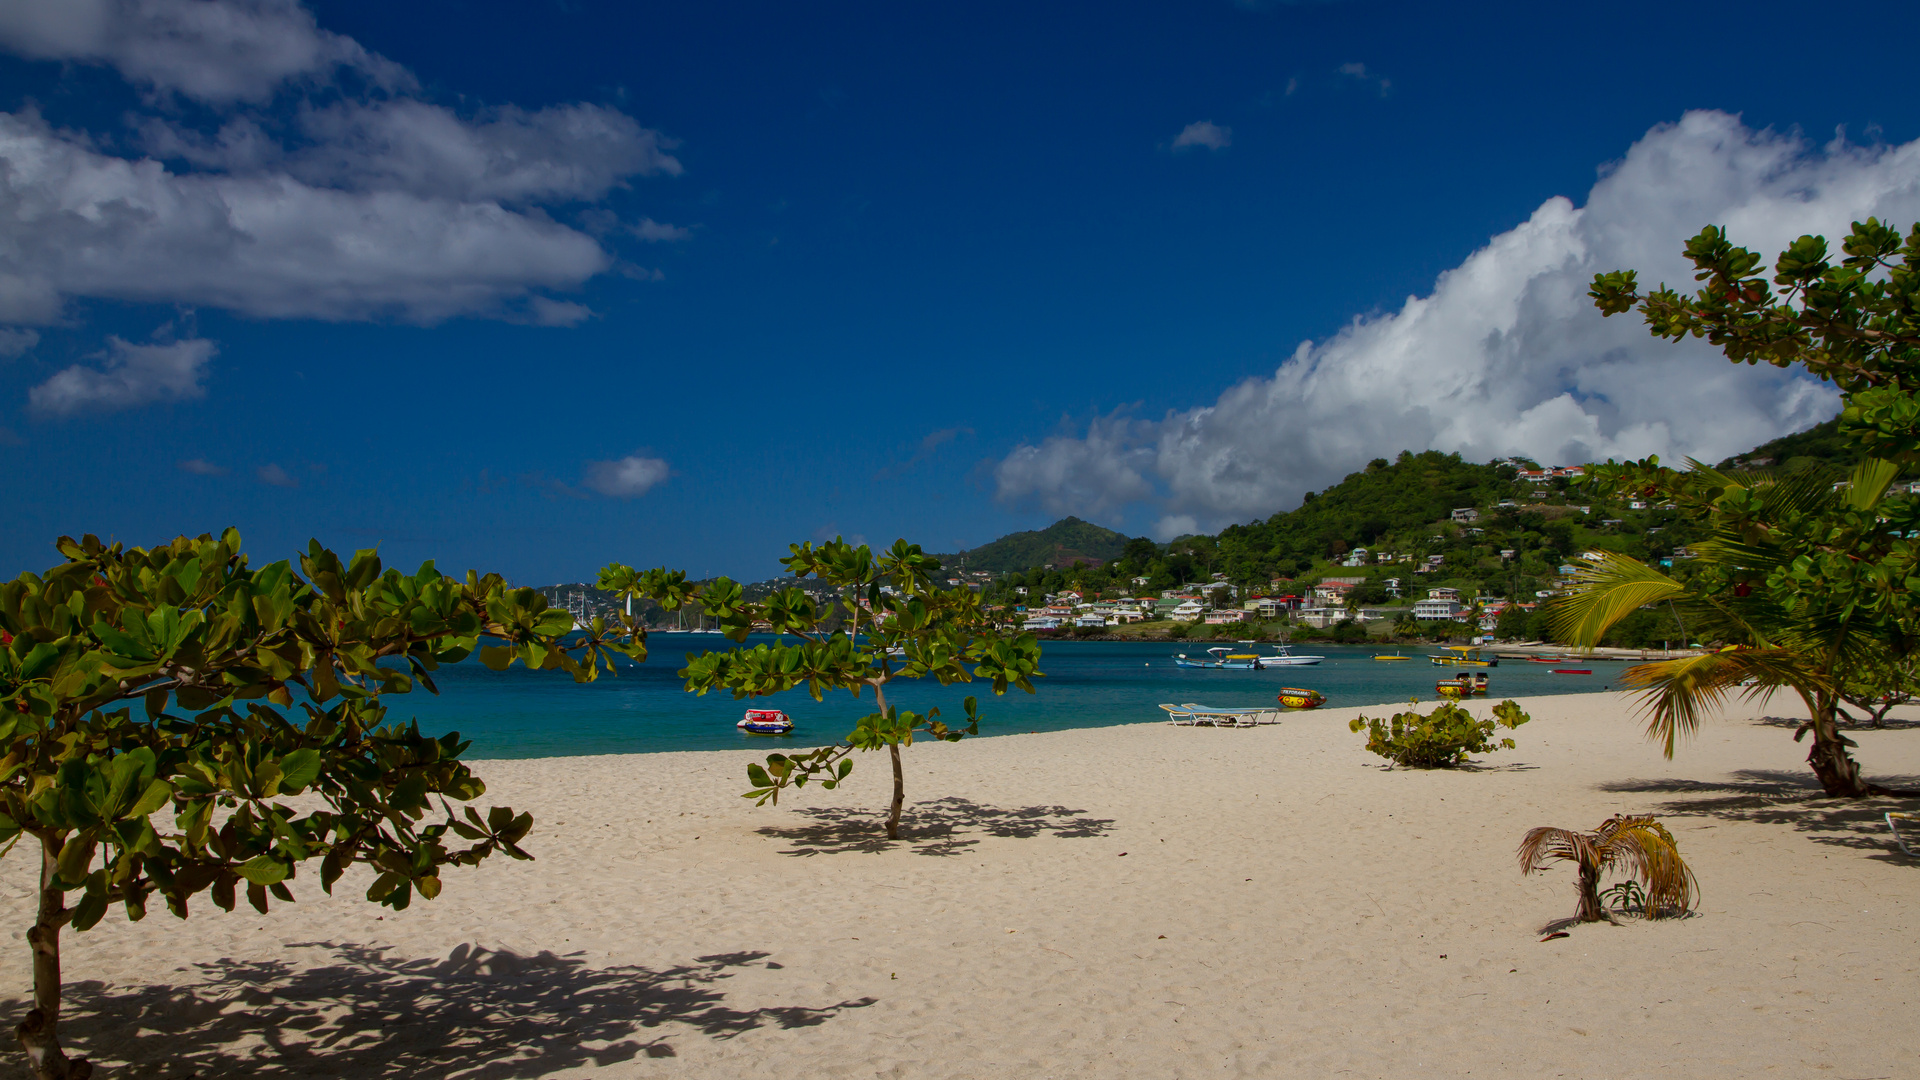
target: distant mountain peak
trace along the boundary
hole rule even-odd
[[[1041,530],[1017,532],[964,552],[936,555],[947,568],[1001,572],[1015,572],[1046,565],[1065,567],[1076,561],[1097,565],[1119,558],[1129,538],[1123,534],[1069,515]]]

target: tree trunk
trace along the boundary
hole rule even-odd
[[[891,743],[889,747],[891,758],[893,777],[893,791],[890,812],[887,825],[888,839],[899,840],[899,823],[902,813],[904,797],[904,787],[902,763],[899,743]]]
[[[36,1080],[86,1080],[94,1070],[86,1059],[67,1059],[59,1043],[58,1028],[62,988],[59,935],[70,914],[64,904],[64,895],[56,880],[59,838],[42,837],[42,864],[38,922],[26,933],[32,957],[34,981],[34,1006],[14,1031],[28,1058]]]
[[[1577,917],[1582,922],[1595,922],[1606,921],[1607,917],[1598,894],[1598,883],[1601,869],[1597,864],[1591,865],[1582,862],[1579,867],[1579,879],[1578,886],[1580,895]]]
[[[1836,718],[1837,702],[1820,695],[1814,702],[1813,716],[1808,726],[1813,735],[1813,744],[1807,760],[1829,796],[1856,798],[1876,794],[1876,789],[1861,778],[1858,764],[1851,758],[1848,748],[1855,744],[1840,732]]]
[[[900,747],[896,741],[887,746],[890,752],[893,778],[893,792],[887,824],[887,835],[890,840],[899,840],[899,822],[901,817],[904,799],[904,783]],[[883,686],[875,684],[876,704],[881,714],[885,715],[887,711]]]

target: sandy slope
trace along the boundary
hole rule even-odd
[[[1892,849],[1877,806],[1820,801],[1787,726],[1753,718],[1714,722],[1671,763],[1642,741],[1617,695],[1535,698],[1518,749],[1461,772],[1384,771],[1345,727],[1351,711],[1296,715],[1277,728],[1219,730],[1140,725],[916,746],[908,752],[910,842],[877,842],[874,811],[886,798],[884,758],[863,758],[849,786],[757,809],[737,797],[749,752],[485,762],[489,800],[535,811],[534,864],[497,863],[451,876],[443,897],[398,915],[300,878],[301,904],[255,913],[109,922],[71,942],[67,973],[78,986],[69,1034],[122,1076],[693,1077],[1551,1077],[1913,1076],[1920,1051],[1920,863]],[[1591,828],[1615,810],[1663,813],[1704,884],[1702,916],[1679,922],[1587,927],[1542,944],[1536,929],[1574,907],[1568,871],[1523,880],[1512,856],[1523,831],[1537,823]],[[1920,786],[1920,722],[1857,734],[1870,773]],[[28,925],[30,866],[17,852],[0,871],[0,900],[9,927]],[[16,930],[3,977],[24,988],[27,954]]]

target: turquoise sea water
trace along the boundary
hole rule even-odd
[[[676,673],[688,655],[730,644],[719,637],[663,633],[651,636],[648,664],[622,664],[618,676],[579,686],[561,672],[491,671],[472,661],[436,672],[440,696],[417,691],[387,698],[392,720],[416,715],[427,732],[457,731],[474,742],[468,758],[515,758],[695,750],[805,748],[835,741],[873,706],[869,695],[856,702],[842,692],[816,704],[803,689],[743,703],[724,693],[686,694]],[[1303,686],[1326,694],[1328,707],[1372,705],[1418,697],[1428,703],[1438,700],[1433,682],[1459,670],[1432,666],[1424,649],[1403,650],[1413,661],[1376,663],[1366,647],[1303,646],[1295,652],[1328,656],[1320,665],[1257,672],[1176,668],[1173,652],[1204,653],[1204,644],[1060,642],[1045,644],[1036,695],[1013,691],[997,699],[984,684],[898,683],[888,689],[889,704],[921,711],[937,704],[945,717],[959,718],[961,698],[971,693],[981,699],[981,736],[1165,721],[1156,704],[1194,702],[1217,707],[1271,706],[1279,686]],[[1553,675],[1547,665],[1507,660],[1489,670],[1491,699],[1595,691],[1616,685],[1625,664],[1601,661],[1585,664],[1593,675]],[[796,720],[796,733],[785,737],[748,736],[733,726],[748,706],[781,708]]]

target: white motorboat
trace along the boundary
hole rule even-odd
[[[1262,669],[1293,666],[1309,666],[1321,663],[1327,657],[1316,655],[1293,655],[1288,644],[1280,644],[1274,654],[1258,657],[1258,666]]]

